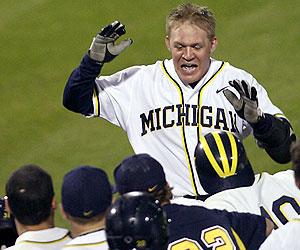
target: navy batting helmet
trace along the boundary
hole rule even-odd
[[[106,231],[107,241],[111,250],[163,250],[167,249],[167,243],[168,239],[167,234],[167,222],[165,214],[160,206],[150,194],[141,192],[130,192],[125,194],[124,194],[118,199],[115,202],[110,208],[106,217]]]
[[[254,182],[254,173],[251,165],[247,157],[245,149],[241,141],[231,133],[222,131],[213,132],[201,137],[199,142],[195,150],[195,161],[197,173],[201,184],[205,191],[209,194],[213,194],[225,190],[240,187],[251,186]]]

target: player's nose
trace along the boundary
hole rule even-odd
[[[194,54],[193,49],[192,47],[188,47],[188,46],[184,48],[183,58],[188,61],[192,60],[194,58]]]

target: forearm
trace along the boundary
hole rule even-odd
[[[259,121],[255,124],[251,124],[254,133],[254,137],[258,140],[258,144],[263,147],[272,159],[277,162],[282,164],[290,162],[290,151],[289,153],[291,143],[295,140],[295,136],[288,121],[284,119],[279,119],[274,116],[269,114],[265,114],[265,117]]]
[[[82,60],[78,68],[75,69],[71,74],[66,84],[63,95],[63,105],[68,109],[74,112],[80,113],[85,115],[89,115],[93,114],[93,103],[92,99],[95,86],[95,79],[99,74],[101,70],[102,65],[97,62],[93,60],[87,55],[85,55]]]

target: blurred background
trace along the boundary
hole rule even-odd
[[[0,196],[5,194],[4,187],[7,179],[15,169],[25,164],[33,163],[42,166],[53,176],[57,200],[60,201],[60,188],[64,174],[77,165],[93,165],[106,169],[112,182],[112,170],[125,157],[133,153],[124,131],[99,118],[89,119],[64,109],[62,105],[62,95],[65,83],[73,69],[77,66],[89,47],[93,37],[101,28],[115,20],[119,20],[126,25],[127,33],[124,38],[131,37],[134,41],[133,45],[102,70],[102,74],[111,74],[128,66],[151,63],[170,57],[164,45],[165,27],[165,18],[171,9],[179,4],[188,1],[168,0],[112,0],[108,1],[100,0],[25,0],[1,0],[0,5],[0,49],[0,103],[1,116],[0,123]],[[300,1],[296,0],[283,1],[275,0],[249,1],[231,0],[223,1],[191,1],[208,7],[214,11],[217,19],[217,35],[220,43],[213,57],[226,61],[251,73],[266,88],[273,103],[282,109],[291,122],[297,135],[300,133],[299,69],[300,55]],[[249,157],[256,172],[267,171],[272,173],[290,168],[290,164],[280,165],[272,161],[255,143],[252,136],[245,141]],[[56,225],[68,227],[58,212]]]

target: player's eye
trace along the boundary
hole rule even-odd
[[[184,47],[180,44],[175,44],[175,46],[174,47],[179,50],[180,50]]]
[[[202,45],[201,44],[197,44],[193,46],[193,48],[198,50],[202,48]]]

